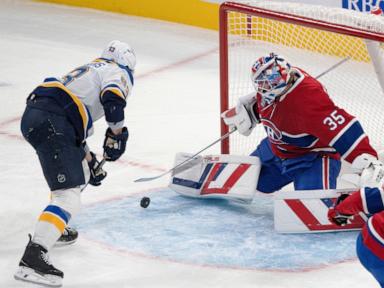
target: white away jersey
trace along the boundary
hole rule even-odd
[[[72,93],[78,97],[81,102],[85,105],[89,112],[93,121],[100,119],[104,114],[104,110],[100,100],[105,92],[109,91],[125,100],[130,95],[133,85],[133,78],[130,71],[129,71],[124,67],[117,64],[115,62],[104,59],[97,59],[92,62],[77,68],[61,78],[60,80]]]

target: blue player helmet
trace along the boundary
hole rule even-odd
[[[136,65],[136,56],[134,51],[129,44],[122,42],[118,40],[113,40],[113,41],[109,43],[102,53],[101,57],[105,59],[112,60],[118,64],[128,68],[133,72]]]
[[[261,95],[262,99],[263,105],[267,105],[273,102],[276,97],[280,96],[285,89],[287,85],[290,76],[290,72],[291,66],[285,60],[285,59],[271,52],[268,56],[261,57],[254,63],[252,67],[251,78],[256,91]]]

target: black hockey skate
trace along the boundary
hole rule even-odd
[[[78,237],[78,233],[75,229],[68,226],[67,226],[62,234],[55,244],[56,247],[59,247],[72,244],[76,241]]]
[[[63,272],[57,269],[50,263],[47,251],[44,247],[36,243],[32,242],[31,235],[29,235],[30,239],[23,256],[19,264],[19,268],[14,275],[14,279],[39,284],[44,286],[53,287],[61,287],[64,274]]]

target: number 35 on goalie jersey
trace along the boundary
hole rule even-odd
[[[327,93],[319,82],[300,69],[295,68],[300,76],[291,89],[273,104],[265,107],[261,107],[261,100],[258,104],[262,123],[266,131],[274,153],[282,159],[293,158],[312,152],[319,152],[330,155],[330,157],[335,158],[341,157],[351,163],[359,155],[363,153],[367,153],[377,157],[377,153],[370,145],[369,140],[360,123],[356,118],[334,104]]]

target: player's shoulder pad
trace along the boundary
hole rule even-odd
[[[134,83],[133,71],[128,68],[110,60],[102,58],[99,58],[94,61],[94,63],[101,63],[106,64],[101,68],[103,68],[100,72],[106,77],[112,77],[119,78],[115,76],[120,76],[126,79],[126,81],[130,83],[131,87],[132,85],[133,87]]]
[[[300,72],[301,76],[299,80],[301,82],[300,83],[297,87],[297,91],[301,94],[301,98],[307,98],[313,101],[319,100],[325,98],[329,99],[329,96],[327,91],[325,87],[315,78],[310,75],[306,72],[300,69],[296,69]]]
[[[103,90],[106,90],[107,89],[120,96],[119,89],[126,99],[129,96],[133,87],[133,76],[131,72],[123,67],[114,63],[110,63],[111,66],[103,71],[101,77],[103,78],[102,82]],[[105,92],[103,91],[102,94]]]

